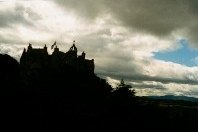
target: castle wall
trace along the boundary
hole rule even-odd
[[[20,60],[20,64],[24,67],[28,68],[29,69],[34,69],[45,68],[47,67],[55,70],[56,69],[64,68],[64,66],[67,67],[72,67],[72,69],[74,69],[79,72],[83,72],[94,73],[94,60],[89,60],[85,59],[85,54],[83,51],[83,57],[77,56],[77,49],[76,47],[74,51],[70,49],[69,51],[65,53],[60,51],[58,51],[60,50],[56,47],[52,55],[49,55],[47,51],[47,47],[46,46],[42,49],[35,49],[30,46],[29,44],[27,52],[26,50],[24,50]]]

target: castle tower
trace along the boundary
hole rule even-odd
[[[54,53],[58,53],[59,52],[59,48],[56,46],[54,49]]]
[[[43,47],[44,51],[48,52],[47,51],[47,47],[45,43],[44,49]]]
[[[75,45],[75,39],[73,42],[72,48],[71,46],[69,51],[73,51],[77,53],[77,47]]]
[[[29,43],[29,45],[27,51],[28,52],[32,51],[32,44]]]
[[[85,55],[86,55],[84,51],[82,53],[82,59],[85,59]]]
[[[71,58],[77,58],[77,47],[75,45],[75,41],[73,41],[73,45],[72,45],[67,53],[66,52],[67,56],[69,56]]]

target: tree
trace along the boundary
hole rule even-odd
[[[130,98],[135,97],[135,90],[131,88],[133,87],[130,85],[125,84],[124,79],[121,79],[120,82],[117,87],[115,91],[115,94],[118,96],[122,98]]]

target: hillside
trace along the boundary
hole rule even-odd
[[[148,96],[148,98],[155,99],[161,100],[159,99],[164,100],[176,100],[185,101],[198,102],[198,98],[193,97],[181,96],[167,95],[163,96]]]

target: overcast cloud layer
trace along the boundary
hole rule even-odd
[[[71,46],[73,40],[77,41],[77,45],[79,52],[86,51],[88,58],[94,58],[96,65],[96,74],[107,78],[108,81],[114,85],[119,79],[124,78],[127,82],[132,84],[137,91],[139,95],[161,95],[168,94],[194,96],[198,98],[198,67],[189,67],[180,64],[154,59],[154,52],[165,52],[177,50],[180,46],[179,43],[181,39],[186,39],[192,48],[198,48],[198,38],[197,40],[198,30],[196,24],[198,17],[198,2],[194,0],[109,0],[57,0],[1,0],[0,5],[0,53],[6,53],[12,55],[18,60],[22,52],[22,49],[32,42],[34,47],[42,47],[45,43],[50,47],[55,40],[64,52]]]

